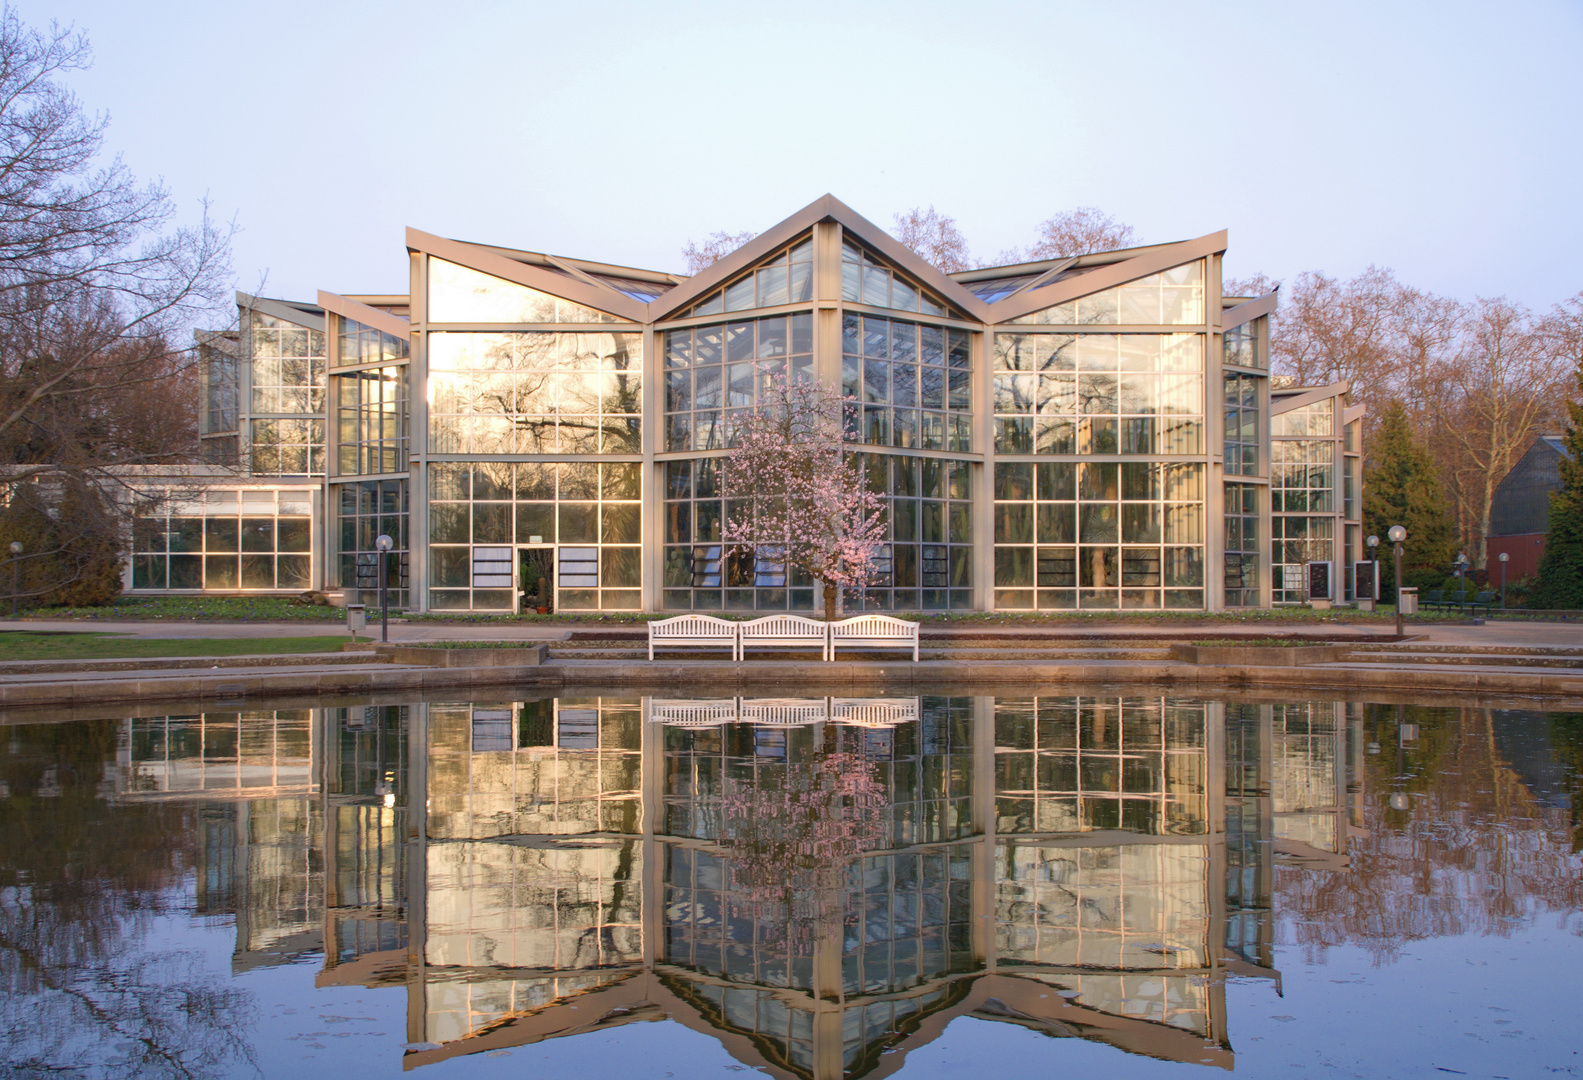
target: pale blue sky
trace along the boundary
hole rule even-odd
[[[1490,3],[897,3],[431,2],[221,4],[166,0],[148,6],[98,0],[23,1],[23,19],[72,21],[93,37],[97,64],[73,83],[88,107],[111,112],[110,142],[141,175],[161,176],[188,206],[205,193],[244,228],[234,251],[239,286],[306,300],[320,287],[343,292],[406,291],[403,228],[656,269],[681,269],[681,246],[714,230],[762,230],[828,191],[885,227],[895,211],[929,203],[955,217],[980,255],[1028,242],[1036,224],[1060,209],[1093,204],[1136,226],[1143,241],[1175,240],[1230,229],[1229,274],[1355,273],[1371,263],[1394,268],[1405,281],[1460,297],[1505,294],[1541,309],[1583,289],[1583,60],[1583,4],[1561,0]]]

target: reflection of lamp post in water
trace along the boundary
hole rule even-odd
[[[1397,739],[1398,748],[1396,774],[1393,784],[1395,789],[1389,798],[1389,805],[1393,810],[1406,811],[1409,807],[1409,798],[1404,789],[1407,776],[1405,764],[1405,744],[1418,739],[1418,724],[1404,722],[1404,706],[1399,704],[1396,709]]]
[[[390,536],[382,534],[375,538],[375,546],[379,553],[379,585],[381,608],[381,642],[388,642],[388,563],[389,553],[393,547],[393,541]]]
[[[19,579],[19,558],[25,548],[21,541],[12,541],[9,546],[11,554],[12,578],[13,618],[17,617],[18,613]]]

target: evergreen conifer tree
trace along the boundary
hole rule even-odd
[[[1529,603],[1537,607],[1570,609],[1583,608],[1583,403],[1575,400],[1568,402],[1568,423],[1563,442],[1568,456],[1557,464],[1562,487],[1551,494],[1546,541],[1534,587],[1531,591]],[[1583,393],[1583,365],[1579,367],[1578,377],[1579,389]]]
[[[1365,533],[1381,537],[1382,592],[1388,596],[1394,588],[1387,534],[1391,525],[1405,526],[1408,537],[1403,549],[1403,573],[1447,573],[1455,553],[1456,537],[1445,491],[1428,450],[1414,438],[1409,418],[1400,401],[1393,401],[1385,411],[1369,452],[1371,466],[1364,473],[1363,521]]]

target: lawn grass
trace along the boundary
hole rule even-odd
[[[0,661],[104,659],[155,657],[279,655],[298,653],[338,652],[350,639],[349,635],[260,638],[144,638],[99,632],[46,633],[26,631],[0,631]]]
[[[25,612],[23,618],[54,619],[153,620],[181,620],[247,622],[298,621],[320,623],[346,623],[346,611],[341,608],[301,603],[293,598],[278,597],[198,596],[168,596],[164,597],[122,597],[111,604],[99,606],[38,608]]]

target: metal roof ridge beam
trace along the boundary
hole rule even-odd
[[[317,315],[304,311],[288,302],[251,295],[238,290],[236,294],[239,307],[258,311],[276,318],[283,319],[298,326],[323,332],[325,328],[325,317],[321,314]]]
[[[1328,399],[1350,391],[1350,385],[1346,380],[1317,387],[1296,387],[1285,390],[1278,390],[1274,393],[1291,395],[1278,398],[1272,393],[1271,408],[1271,415],[1278,415]],[[1291,390],[1300,390],[1303,392],[1292,394]]]
[[[1028,290],[1037,288],[1050,279],[1069,268],[1078,261],[1079,257],[1073,256],[1057,264],[1022,286],[1019,287],[1000,299],[1008,299]]]
[[[320,289],[317,294],[319,306],[344,318],[370,326],[404,340],[408,338],[411,331],[411,323],[409,319],[386,312],[340,295]]]
[[[1131,258],[1102,266],[1064,282],[1058,282],[1037,291],[1045,295],[1035,296],[1032,291],[1014,294],[988,307],[993,316],[985,321],[1005,322],[1042,309],[1118,286],[1227,249],[1227,232],[1222,230],[1196,239],[1162,246]]]
[[[1247,323],[1258,317],[1273,314],[1278,304],[1278,290],[1272,290],[1270,293],[1223,310],[1222,315],[1222,330],[1229,330]]]

